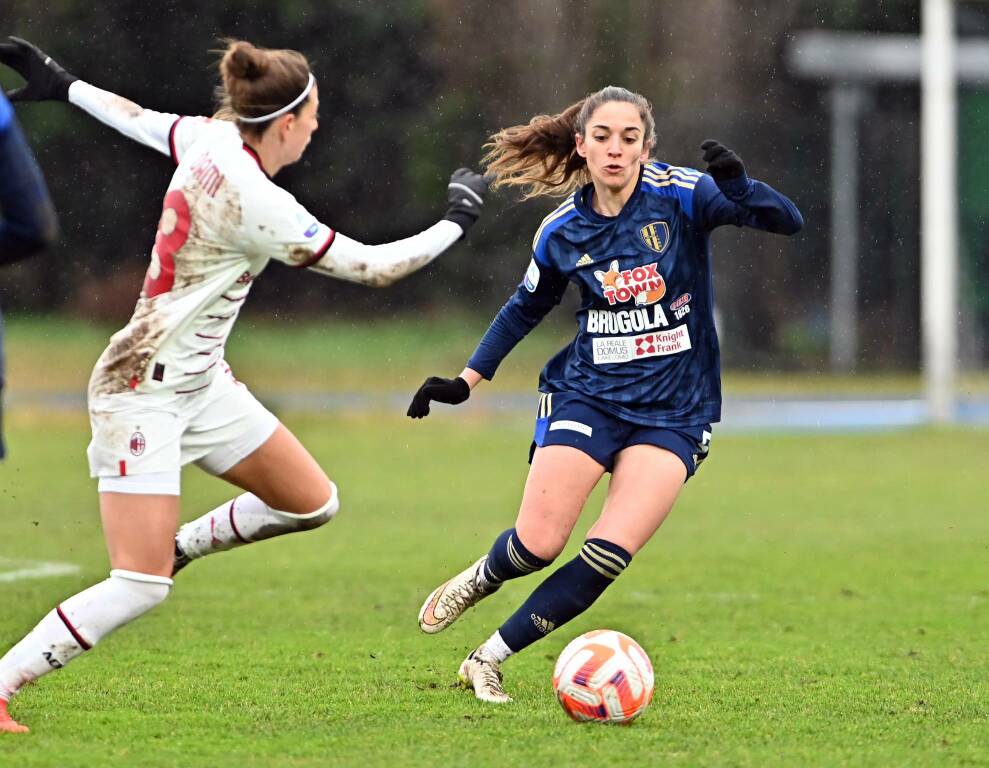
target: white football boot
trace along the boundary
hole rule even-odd
[[[486,554],[468,568],[433,590],[421,608],[418,618],[420,628],[425,633],[436,634],[449,626],[467,610],[483,598],[497,590],[501,584],[485,587],[481,584],[481,570],[487,559]]]
[[[500,663],[482,645],[473,651],[462,663],[458,672],[458,676],[463,687],[473,689],[475,697],[482,701],[492,703],[507,703],[512,701],[511,697],[506,693],[502,685],[502,674],[500,670]]]

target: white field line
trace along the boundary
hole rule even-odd
[[[29,579],[73,575],[80,572],[80,567],[71,563],[51,562],[27,560],[18,560],[4,557],[0,557],[0,583],[9,583]],[[5,570],[12,566],[14,570]]]

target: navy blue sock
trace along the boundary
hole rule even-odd
[[[585,611],[624,570],[631,561],[631,555],[621,547],[602,539],[588,539],[577,556],[557,570],[539,585],[526,601],[499,629],[502,639],[513,652],[518,652]]]
[[[487,560],[484,567],[484,578],[491,583],[496,584],[530,574],[551,564],[552,560],[544,560],[531,553],[521,542],[515,529],[513,528],[505,531],[497,538],[488,554]]]

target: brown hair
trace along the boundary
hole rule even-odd
[[[227,48],[217,52],[222,54],[219,64],[222,82],[215,91],[219,106],[214,117],[235,121],[241,131],[261,136],[272,122],[248,123],[237,120],[238,116],[250,118],[264,116],[285,107],[301,94],[309,82],[310,66],[305,56],[297,51],[286,49],[268,49],[256,47],[249,42],[226,39]],[[309,100],[308,96],[290,112],[296,115]]]
[[[483,159],[487,173],[496,175],[491,187],[516,186],[525,188],[522,199],[544,196],[565,196],[589,180],[585,159],[576,153],[575,133],[584,136],[586,125],[596,109],[606,103],[616,101],[630,103],[637,107],[645,129],[644,146],[651,147],[655,140],[655,124],[650,103],[642,96],[621,87],[608,86],[570,106],[557,115],[540,115],[532,118],[528,124],[506,128],[491,136],[485,147],[487,151]]]

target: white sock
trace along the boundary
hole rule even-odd
[[[167,597],[172,579],[122,570],[113,570],[109,578],[69,598],[46,615],[36,627],[0,659],[0,698],[8,700],[25,684],[61,667],[94,645],[106,635],[148,611]]]
[[[481,647],[486,654],[492,657],[499,663],[503,662],[514,653],[507,645],[497,630]]]
[[[182,525],[175,539],[181,549],[189,558],[194,559],[216,552],[227,550],[250,543],[289,533],[316,528],[329,521],[339,509],[339,499],[336,486],[331,483],[332,497],[319,509],[312,513],[301,515],[283,512],[271,508],[254,494],[245,493],[191,522]]]

